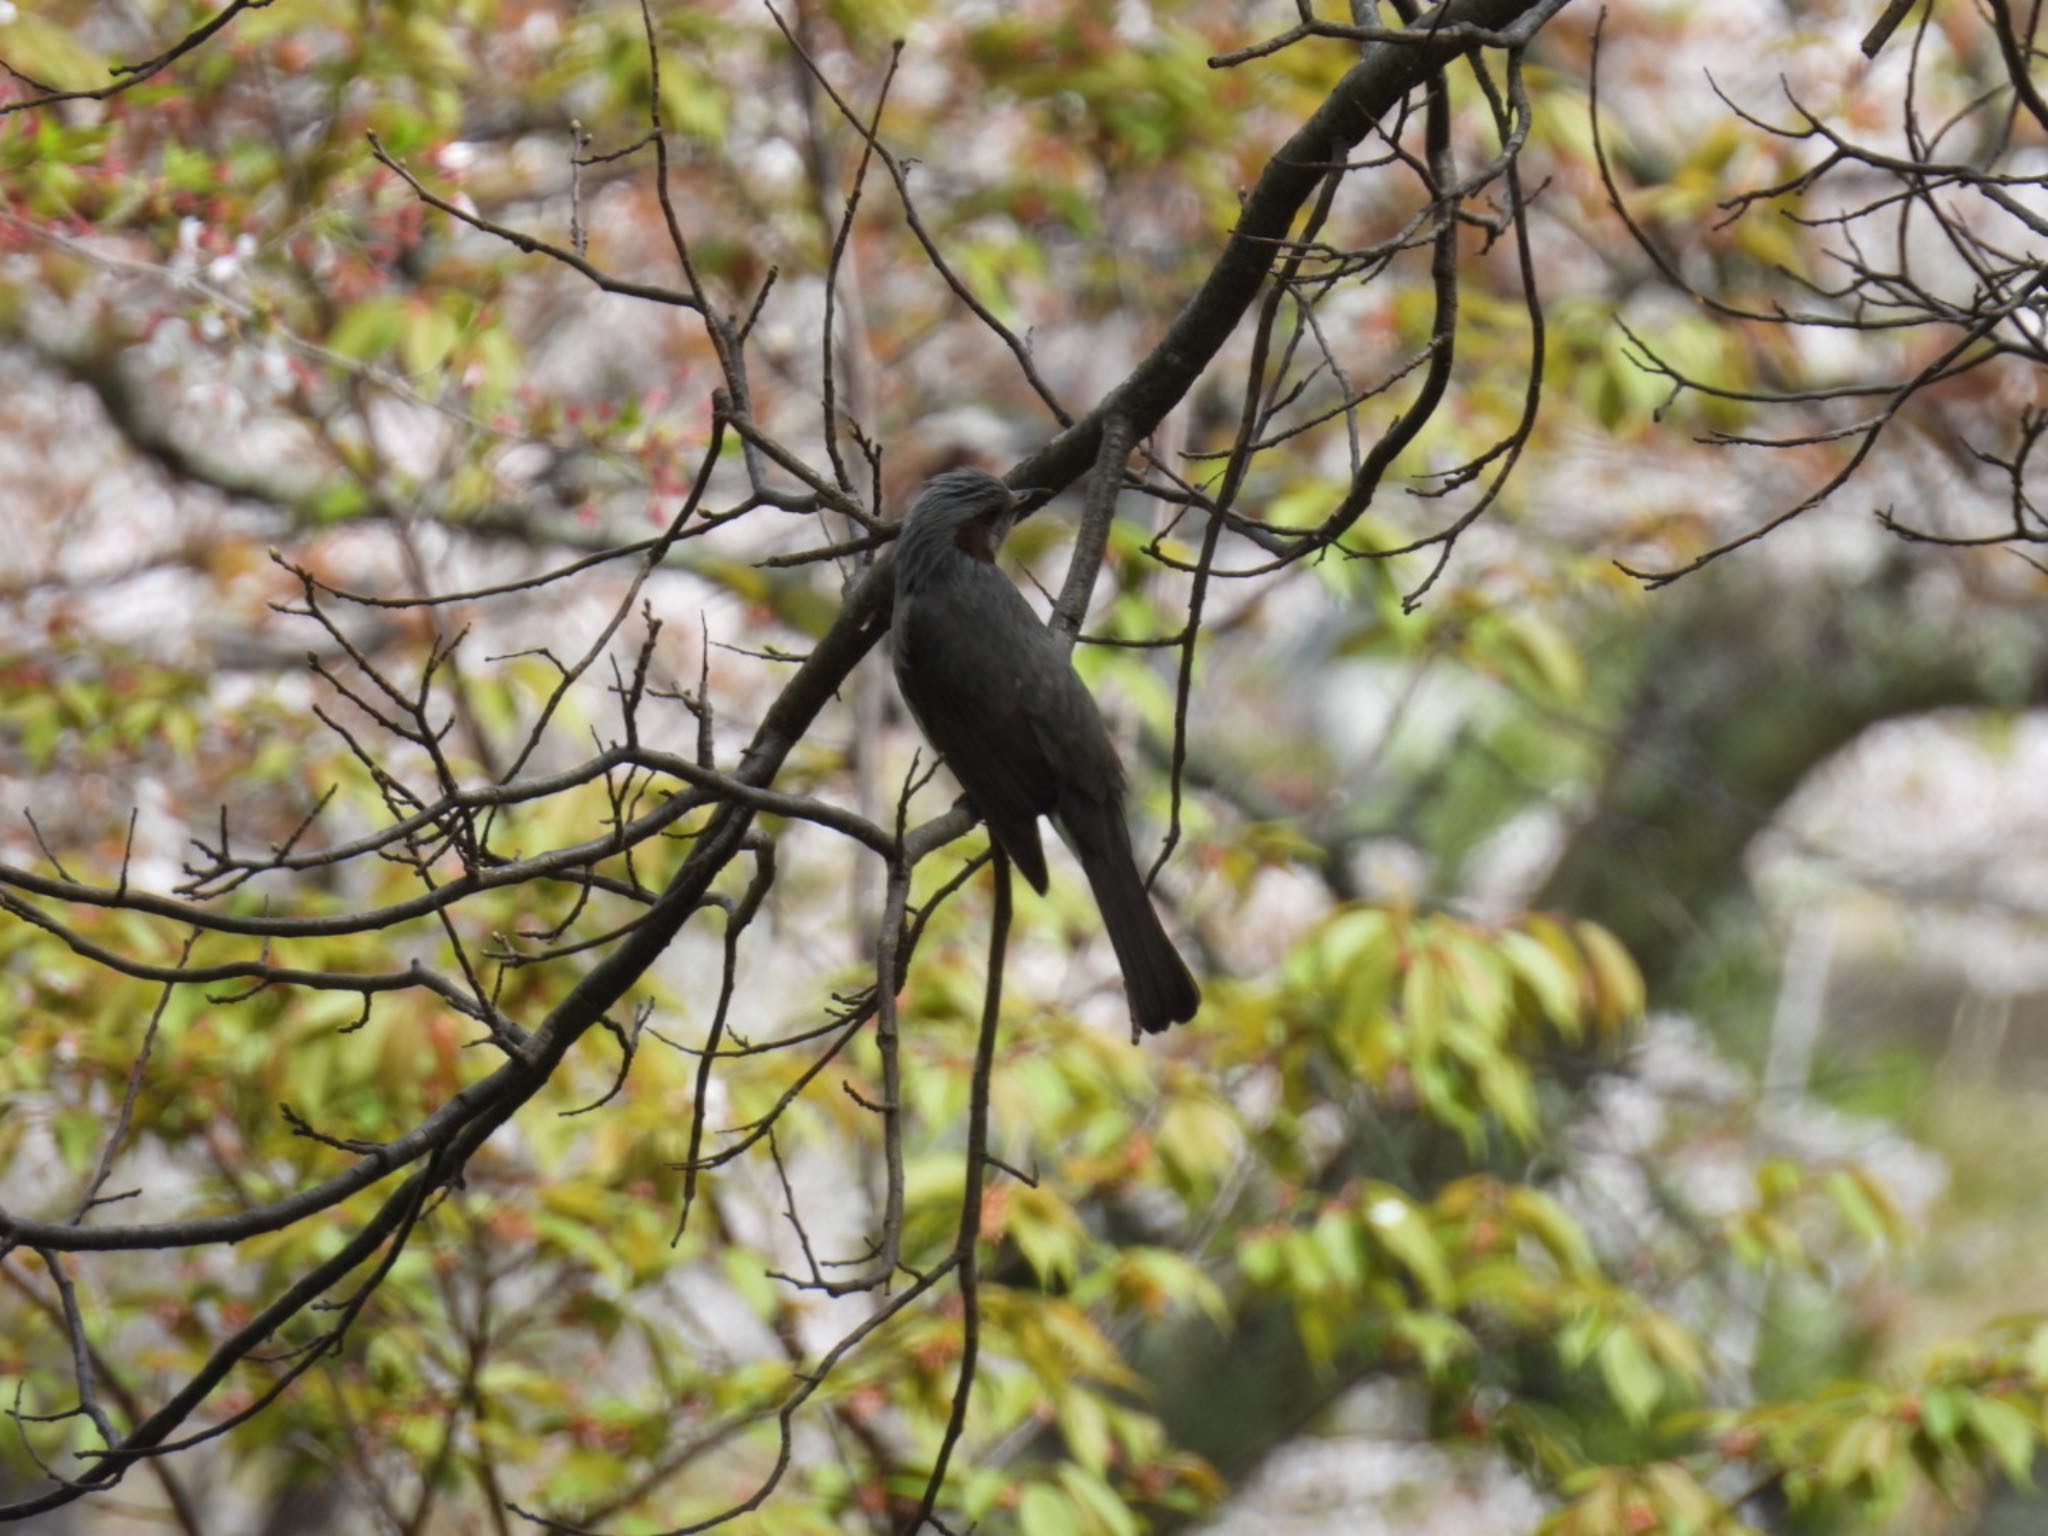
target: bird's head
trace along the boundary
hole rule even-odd
[[[950,562],[958,554],[978,563],[990,564],[1017,517],[1044,497],[1036,490],[1015,491],[995,476],[976,468],[958,468],[940,473],[924,483],[905,520],[898,559],[900,579],[920,580],[931,571]]]

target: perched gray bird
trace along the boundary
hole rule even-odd
[[[900,691],[928,740],[943,757],[1003,852],[1037,891],[1044,893],[1048,875],[1036,820],[1049,815],[1088,878],[1125,981],[1133,1022],[1150,1033],[1191,1018],[1200,1004],[1199,989],[1161,924],[1137,868],[1123,812],[1123,770],[1091,697],[1055,638],[993,561],[1025,499],[985,471],[958,469],[939,474],[922,487],[897,540],[892,651]]]

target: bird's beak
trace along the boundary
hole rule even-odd
[[[1012,503],[1011,511],[1020,514],[1035,510],[1058,493],[1046,488],[1029,487],[1011,490]]]

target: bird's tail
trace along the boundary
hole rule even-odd
[[[1088,879],[1123,975],[1133,1022],[1152,1034],[1192,1018],[1200,1005],[1200,990],[1162,925],[1138,871],[1127,828],[1118,807],[1089,801],[1080,807],[1062,806],[1059,822]]]

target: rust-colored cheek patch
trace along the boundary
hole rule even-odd
[[[954,530],[954,539],[956,546],[973,559],[984,564],[994,564],[994,553],[990,542],[993,518],[979,517],[962,523]]]

